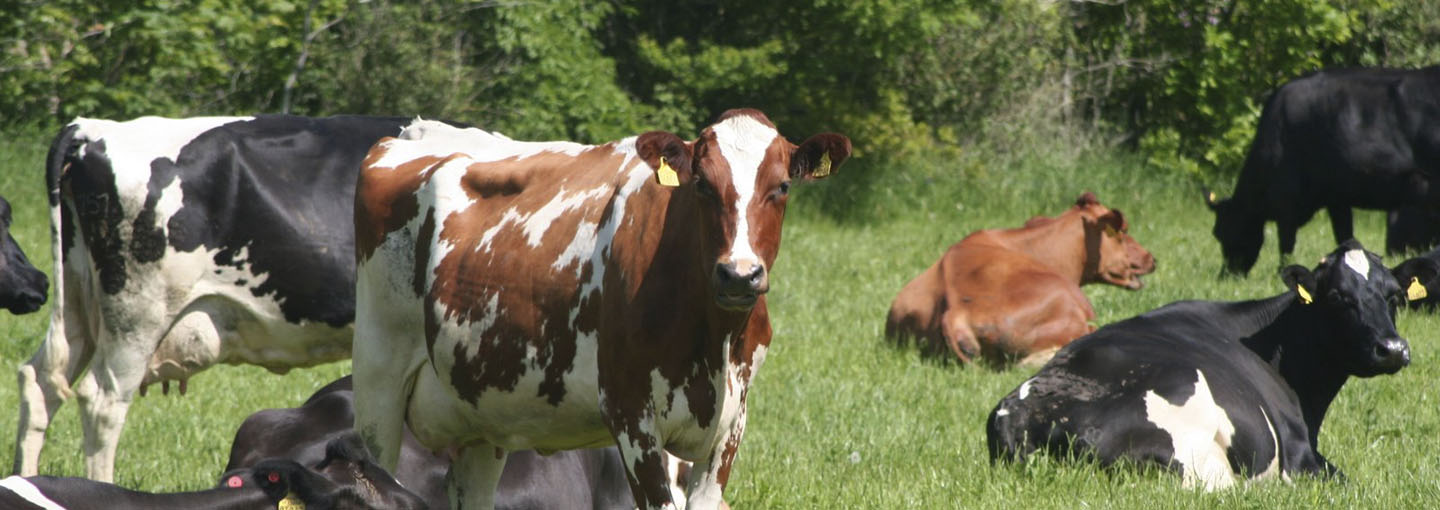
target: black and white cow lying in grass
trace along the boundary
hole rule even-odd
[[[519,450],[508,454],[496,494],[496,510],[582,509],[593,510],[617,510],[635,508],[618,450],[614,447],[604,448],[560,451],[543,456],[532,450]],[[299,407],[261,410],[246,418],[237,432],[231,450],[227,471],[250,467],[267,458],[284,458],[307,466],[316,465],[326,454],[335,437],[354,436],[352,377],[346,376],[323,387]],[[395,475],[399,482],[425,500],[432,509],[449,508],[444,479],[450,467],[449,456],[431,452],[421,445],[406,427]],[[671,483],[677,500],[684,500],[679,486]],[[670,466],[672,482],[679,466]]]
[[[1366,377],[1397,372],[1409,363],[1409,344],[1396,332],[1394,317],[1407,292],[1378,258],[1351,239],[1327,256],[1313,271],[1293,265],[1281,272],[1289,291],[1272,298],[1240,302],[1178,302],[1102,328],[1063,348],[1050,363],[999,402],[986,423],[991,459],[1020,459],[1038,450],[1097,459],[1103,466],[1122,460],[1153,463],[1180,472],[1187,486],[1226,487],[1239,478],[1261,478],[1299,474],[1337,475],[1340,471],[1317,451],[1317,437],[1328,406],[1350,376]],[[1433,276],[1436,265],[1416,269]]]
[[[330,441],[325,448],[326,456],[312,468],[287,459],[267,459],[251,467],[225,473],[216,488],[192,492],[161,494],[144,493],[89,479],[40,476],[24,478],[13,476],[0,481],[0,509],[18,510],[274,510],[423,510],[427,508],[425,501],[404,488],[371,460],[357,436],[352,433]]]

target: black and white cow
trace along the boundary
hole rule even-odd
[[[1276,222],[1282,261],[1293,252],[1297,229],[1307,223],[1319,209],[1327,209],[1336,243],[1353,237],[1352,207],[1406,211],[1391,222],[1412,222],[1434,217],[1440,198],[1440,98],[1434,91],[1440,86],[1440,66],[1412,70],[1371,68],[1318,71],[1291,81],[1276,89],[1264,106],[1250,149],[1230,199],[1219,200],[1207,192],[1206,201],[1215,214],[1213,234],[1220,243],[1226,273],[1245,274],[1253,267],[1264,242],[1263,227],[1268,220]],[[1433,228],[1421,228],[1419,232],[1400,232],[1386,243],[1392,252],[1423,244],[1433,237]]]
[[[543,456],[532,450],[522,450],[509,453],[496,493],[496,510],[559,509],[631,509],[634,504],[618,450],[614,447],[561,451]],[[298,408],[267,409],[254,413],[241,424],[232,445],[227,471],[251,467],[263,459],[284,458],[308,466],[316,465],[325,457],[328,445],[337,437],[353,436],[353,394],[351,376],[346,376],[323,387]],[[400,483],[427,501],[430,508],[449,508],[445,490],[445,478],[450,466],[449,456],[434,453],[421,446],[407,427],[404,432],[399,460],[395,474]],[[679,491],[678,483],[672,490]]]
[[[150,384],[179,381],[182,394],[190,376],[216,363],[256,364],[276,372],[349,358],[354,314],[353,195],[361,159],[376,139],[397,134],[409,120],[403,118],[262,116],[173,119],[147,117],[125,122],[79,118],[65,127],[53,142],[47,159],[46,180],[50,195],[56,289],[49,331],[43,345],[19,371],[21,404],[14,470],[22,476],[35,475],[50,420],[75,383],[81,406],[87,477],[111,481],[116,447],[132,398]]]
[[[1272,298],[1240,302],[1178,302],[1102,328],[1064,347],[1050,363],[999,402],[986,423],[991,460],[1022,458],[1037,450],[1095,458],[1105,466],[1122,459],[1156,464],[1181,472],[1186,484],[1215,488],[1231,485],[1237,476],[1248,478],[1339,473],[1316,449],[1321,423],[1332,400],[1350,376],[1366,377],[1397,372],[1409,363],[1409,344],[1395,331],[1394,315],[1406,292],[1379,259],[1351,239],[1329,255],[1312,271],[1291,265],[1282,272],[1289,291]]]
[[[402,487],[366,454],[357,436],[352,434],[329,442],[325,455],[312,469],[287,459],[268,459],[251,468],[227,472],[215,488],[193,492],[158,494],[141,492],[82,478],[39,476],[25,478],[14,476],[0,480],[0,508],[12,510],[272,510],[277,508],[292,510],[425,510],[425,501]]]
[[[36,311],[46,300],[49,282],[45,274],[34,267],[10,233],[12,218],[11,206],[7,200],[0,196],[0,308],[4,308],[15,314],[24,314]]]

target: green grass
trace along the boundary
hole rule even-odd
[[[1280,293],[1273,227],[1257,268],[1248,279],[1217,279],[1220,252],[1210,234],[1211,218],[1192,182],[1158,175],[1126,158],[1038,156],[1017,164],[989,164],[977,158],[953,164],[883,169],[878,165],[847,165],[832,181],[798,189],[793,200],[769,300],[776,335],[751,397],[748,431],[726,497],[737,508],[1194,508],[1425,507],[1440,491],[1440,395],[1433,383],[1440,375],[1437,342],[1440,317],[1402,311],[1400,330],[1412,343],[1414,364],[1395,376],[1350,381],[1335,403],[1320,439],[1321,450],[1350,476],[1344,483],[1308,479],[1244,485],[1214,494],[1182,489],[1177,476],[1133,469],[1105,470],[1039,457],[1027,463],[991,466],[984,447],[984,419],[997,400],[1029,375],[1026,371],[953,366],[922,359],[912,350],[891,348],[882,339],[883,317],[895,292],[955,241],[974,229],[1017,226],[1032,215],[1060,213],[1084,190],[1094,190],[1102,202],[1126,212],[1134,236],[1157,256],[1158,268],[1140,292],[1097,286],[1085,287],[1103,325],[1179,299],[1248,299]],[[316,388],[348,370],[347,362],[277,376],[252,367],[217,367],[192,379],[189,396],[160,396],[157,388],[133,405],[117,463],[120,484],[155,491],[208,487],[222,469],[234,429],[245,416],[260,408],[295,405]],[[41,167],[48,133],[0,142],[0,190],[16,207],[15,233],[39,268],[50,269]],[[41,471],[72,476],[83,473],[78,421],[73,403],[67,403],[52,428]],[[48,309],[23,317],[0,316],[0,357],[8,368],[23,362],[43,339]],[[1323,212],[1300,233],[1295,260],[1309,264],[1334,247]],[[1383,216],[1374,212],[1357,212],[1357,234],[1372,251],[1383,247]],[[17,409],[14,384],[0,384],[0,409]],[[14,431],[15,412],[0,412],[0,429]],[[0,443],[0,449],[13,450],[13,437]]]

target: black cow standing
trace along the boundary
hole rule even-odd
[[[613,510],[634,508],[634,504],[618,449],[611,448],[559,451],[543,457],[532,450],[514,451],[508,456],[496,493],[496,510],[588,509]],[[231,450],[227,471],[255,466],[262,458],[285,458],[307,466],[315,465],[326,456],[327,445],[337,437],[353,437],[353,393],[351,376],[346,376],[320,389],[299,408],[270,409],[257,412],[246,419],[237,432]],[[449,508],[444,481],[450,465],[449,457],[433,453],[421,445],[407,427],[402,442],[401,454],[395,472],[399,482],[427,501],[430,508]]]
[[[1336,243],[1353,237],[1352,207],[1389,210],[1407,208],[1420,215],[1440,204],[1440,187],[1432,185],[1440,175],[1440,86],[1440,66],[1416,70],[1370,69],[1318,71],[1287,83],[1274,92],[1264,106],[1253,142],[1231,198],[1217,201],[1208,191],[1205,198],[1216,216],[1213,233],[1221,245],[1225,272],[1244,275],[1253,267],[1264,241],[1263,228],[1267,221],[1276,221],[1282,262],[1294,251],[1296,231],[1324,207],[1329,213]],[[1387,248],[1394,252],[1416,242],[1397,235]]]
[[[0,196],[0,308],[4,308],[15,314],[24,314],[36,311],[45,303],[49,285],[49,281],[45,274],[34,267],[9,232],[12,221],[12,213],[10,203]]]
[[[999,402],[986,423],[991,459],[1022,458],[1039,449],[1070,455],[1091,455],[1105,466],[1122,459],[1156,464],[1181,472],[1187,484],[1216,488],[1230,485],[1237,475],[1250,478],[1297,474],[1335,474],[1339,471],[1317,451],[1317,440],[1328,406],[1350,376],[1366,377],[1397,372],[1409,363],[1408,343],[1396,333],[1393,317],[1406,292],[1379,259],[1351,239],[1330,254],[1312,271],[1290,265],[1281,273],[1290,290],[1272,298],[1240,302],[1178,302],[1102,328],[1064,347],[1049,364]],[[1434,264],[1415,267],[1429,277],[1438,271]]]

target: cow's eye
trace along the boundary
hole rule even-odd
[[[790,184],[789,180],[784,182],[781,182],[777,190],[777,195],[781,197],[787,196],[790,188]]]

